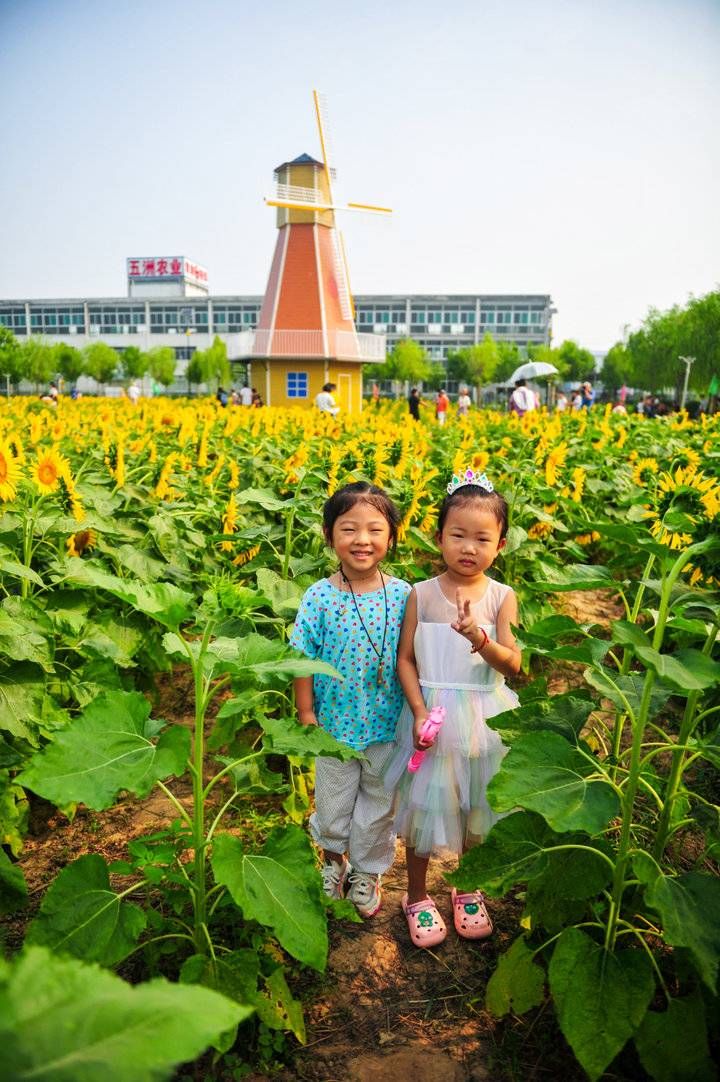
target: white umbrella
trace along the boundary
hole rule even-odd
[[[536,362],[528,362],[518,367],[509,378],[509,383],[514,383],[521,379],[531,379],[543,376],[558,374],[558,369],[553,365],[546,362]]]

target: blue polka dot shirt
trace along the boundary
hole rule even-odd
[[[388,620],[381,666],[368,635],[379,653],[382,646],[385,621],[385,603],[382,589],[356,595],[357,609],[349,592],[339,590],[324,578],[309,588],[303,596],[289,643],[308,657],[328,662],[344,677],[342,681],[318,673],[313,678],[314,707],[319,724],[338,740],[357,750],[362,750],[371,744],[394,739],[397,721],[404,701],[403,693],[395,672],[398,641],[410,585],[402,580],[391,578],[386,580]]]

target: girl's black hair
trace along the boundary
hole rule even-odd
[[[452,509],[466,504],[473,501],[482,501],[484,510],[488,511],[494,515],[500,527],[500,538],[503,539],[507,535],[509,520],[509,510],[507,502],[504,497],[497,492],[490,492],[476,485],[463,485],[450,494],[446,496],[441,505],[438,518],[438,533],[442,533],[448,513]]]
[[[333,528],[337,519],[348,512],[359,502],[368,504],[380,512],[387,521],[390,532],[390,550],[394,552],[397,542],[400,515],[395,505],[388,495],[381,488],[363,481],[348,484],[336,491],[326,502],[323,509],[323,530],[327,540],[331,541]]]

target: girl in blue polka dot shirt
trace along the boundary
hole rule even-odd
[[[386,575],[379,565],[396,543],[399,515],[392,501],[380,488],[361,481],[341,487],[323,506],[323,532],[339,561],[338,571],[311,586],[302,598],[290,643],[308,657],[326,661],[342,674],[343,682],[321,674],[294,680],[298,718],[303,725],[320,725],[337,739],[364,753],[366,760],[343,762],[325,756],[316,759],[315,810],[310,819],[311,834],[323,851],[323,887],[330,897],[348,896],[362,916],[371,917],[381,905],[381,876],[394,860],[393,795],[384,788],[382,773],[392,752],[396,726],[404,698],[395,670],[398,641],[410,587],[406,582]]]

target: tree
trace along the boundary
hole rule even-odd
[[[37,390],[40,384],[48,383],[56,373],[56,366],[55,349],[40,338],[31,337],[21,344],[21,360],[23,376],[35,384]]]
[[[573,340],[565,340],[557,350],[547,351],[553,353],[555,359],[550,361],[557,367],[559,372],[566,380],[572,381],[593,380],[595,367],[595,359],[593,354],[588,350],[581,347]],[[546,359],[538,357],[537,359]]]
[[[149,364],[148,369],[152,378],[165,387],[169,387],[173,382],[175,377],[176,359],[174,351],[170,346],[163,347],[159,346],[150,350],[147,355]]]
[[[432,361],[429,366],[429,373],[424,382],[427,388],[430,390],[436,391],[445,386],[448,376],[446,369],[439,361]]]
[[[143,378],[148,368],[148,355],[135,346],[129,346],[124,349],[120,356],[123,374],[124,378],[128,380]]]
[[[482,383],[490,382],[493,378],[500,359],[498,344],[488,332],[481,343],[461,348],[448,357],[448,372],[460,381],[476,387],[479,395]]]
[[[217,386],[223,386],[231,382],[231,371],[227,356],[227,346],[216,334],[212,345],[203,354],[204,382],[213,383]]]
[[[54,347],[56,371],[60,373],[68,383],[74,384],[85,369],[85,360],[80,350],[66,343],[59,343]]]
[[[85,372],[95,380],[99,385],[103,385],[112,379],[118,366],[118,353],[105,342],[97,342],[86,346],[84,351]]]
[[[11,329],[0,325],[0,375],[14,385],[18,384],[23,375],[23,360],[20,344]]]
[[[613,393],[625,384],[634,384],[632,357],[621,341],[613,345],[604,358],[600,375],[606,388]]]
[[[522,362],[522,356],[516,342],[497,341],[497,348],[499,357],[497,366],[494,375],[495,382],[503,383],[508,381],[510,376],[513,372]]]
[[[200,384],[205,382],[206,363],[205,358],[205,353],[202,351],[196,351],[190,359],[185,375],[188,383],[189,389],[195,384]]]
[[[402,339],[396,343],[388,359],[387,365],[390,377],[397,380],[413,383],[427,380],[431,373],[431,365],[426,349],[419,343],[412,339]]]

